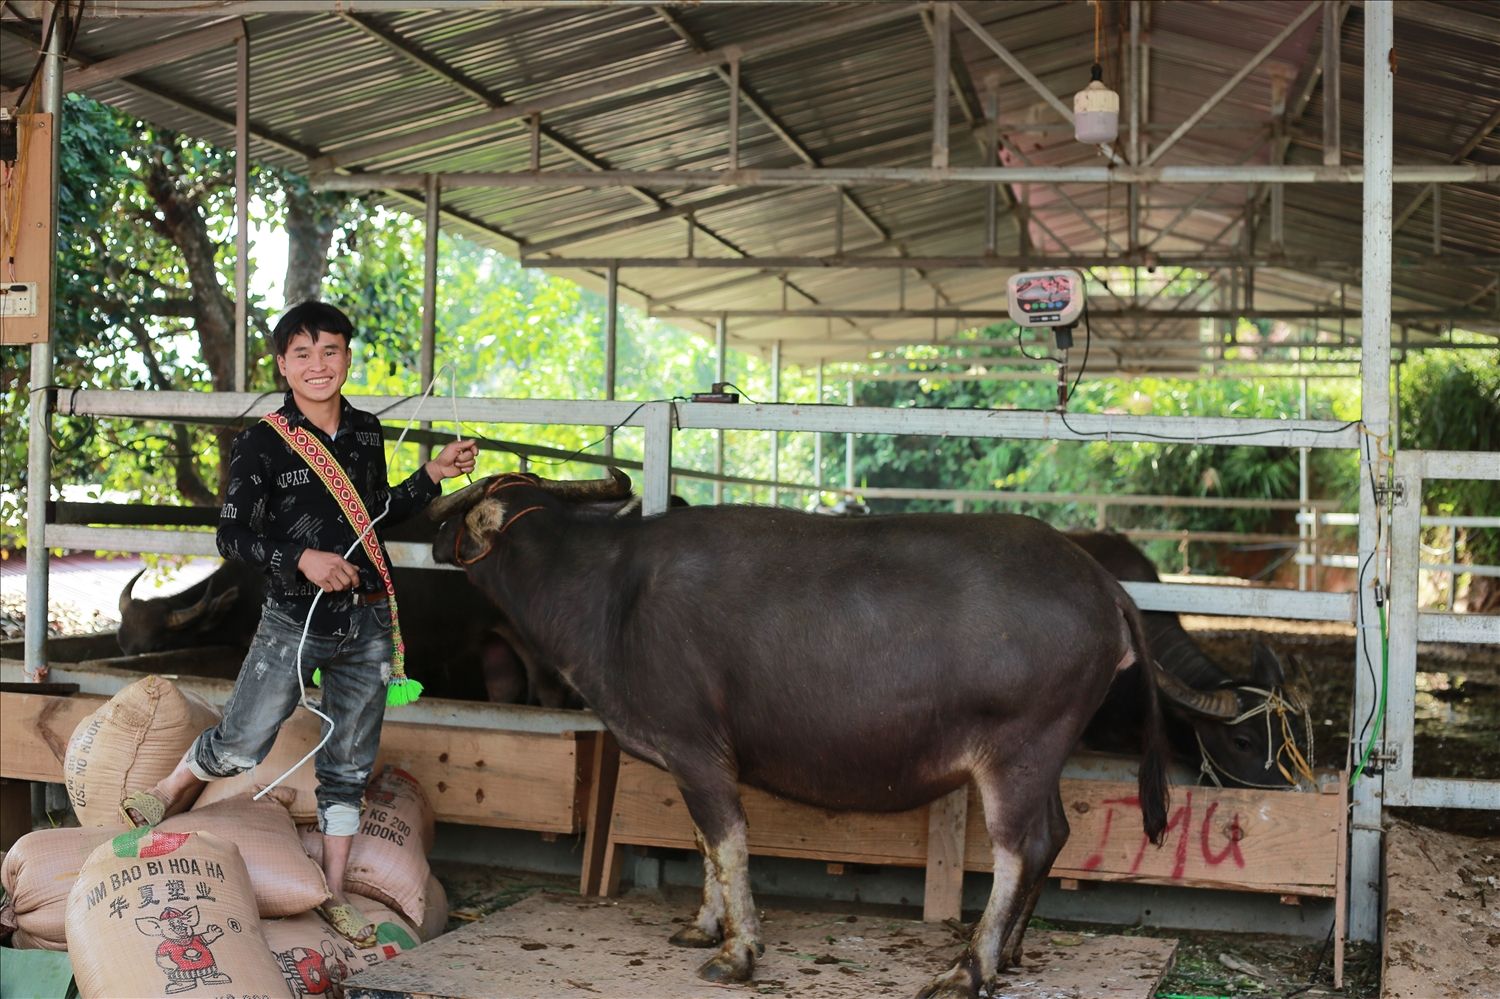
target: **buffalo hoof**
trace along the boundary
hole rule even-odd
[[[742,946],[733,950],[722,950],[698,969],[698,976],[706,981],[715,982],[744,982],[750,980],[753,972],[754,962],[750,948]]]
[[[717,947],[722,941],[722,935],[708,933],[695,924],[690,924],[672,935],[669,939],[669,943],[675,946],[690,948],[706,948]]]
[[[978,972],[969,960],[961,959],[956,965],[917,992],[914,999],[977,999],[979,992]]]

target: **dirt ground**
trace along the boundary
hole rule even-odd
[[[1030,934],[1072,934],[1083,938],[1100,933],[1177,939],[1177,960],[1156,994],[1160,997],[1305,997],[1309,999],[1368,999],[1379,995],[1379,953],[1372,947],[1351,945],[1346,961],[1344,989],[1332,987],[1332,947],[1320,941],[1268,935],[1209,933],[1032,920]],[[451,906],[449,929],[458,928],[542,891],[566,893],[576,889],[576,879],[523,873],[464,863],[434,861],[433,870],[448,892]],[[824,902],[817,906],[851,914],[889,916],[900,911],[891,906]],[[696,894],[685,889],[668,889],[665,897],[685,922],[696,908]],[[962,948],[968,928],[953,926],[951,945],[954,957]],[[914,913],[906,911],[899,913],[910,919]]]

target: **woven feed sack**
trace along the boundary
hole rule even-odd
[[[321,720],[300,706],[282,726],[268,755],[259,765],[242,774],[210,782],[202,791],[194,806],[199,808],[248,793],[253,793],[277,780],[317,745],[322,736]],[[284,789],[295,792],[295,798],[290,802],[289,809],[295,821],[300,824],[317,822],[317,815],[315,763],[311,758],[276,787],[278,791]]]
[[[355,897],[352,902],[376,927],[377,942],[373,947],[359,948],[341,935],[317,912],[263,922],[264,936],[292,994],[299,997],[338,994],[342,982],[350,976],[417,946],[419,941],[415,930],[395,912],[372,900]]]
[[[245,795],[174,816],[157,827],[165,832],[206,832],[234,842],[250,874],[259,914],[266,918],[297,915],[314,908],[330,896],[320,864],[307,856],[286,805],[291,796],[277,788],[257,802]]]
[[[427,859],[435,829],[432,809],[416,780],[402,769],[388,766],[368,785],[360,826],[352,841],[345,879],[345,890],[375,899],[397,911],[412,925],[421,926],[426,911],[430,870]],[[303,829],[301,838],[309,856],[322,865],[322,836],[314,829]]]
[[[233,843],[208,833],[176,833],[142,828],[123,833],[98,847],[87,860],[67,902],[67,930],[76,983],[83,999],[98,996],[259,996],[290,999],[290,993],[265,940],[248,871]]]
[[[67,746],[63,769],[70,800],[82,826],[121,826],[120,803],[127,792],[150,789],[173,770],[197,735],[218,722],[219,712],[196,696],[179,691],[169,680],[149,675],[122,690],[76,726]]]
[[[445,889],[435,875],[430,874],[426,888],[425,909],[422,921],[418,928],[422,941],[426,942],[445,932],[449,914],[449,904]]]
[[[12,946],[61,951],[67,949],[65,922],[68,895],[84,863],[96,848],[119,833],[121,829],[80,828],[40,829],[22,836],[6,854],[0,869],[0,882],[6,893],[7,922],[13,922],[18,932],[12,940]]]

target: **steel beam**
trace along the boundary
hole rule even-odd
[[[928,319],[993,320],[1009,316],[1003,301],[990,308],[940,307],[936,308],[846,308],[842,307],[713,309],[657,308],[648,311],[652,318],[710,318],[721,315],[736,319],[771,318],[800,319]],[[1190,320],[1243,318],[1311,321],[1360,317],[1362,312],[1331,309],[1196,309],[1183,311],[1127,307],[1119,309],[1090,309],[1091,318],[1097,320]],[[1484,314],[1470,312],[1459,307],[1452,309],[1405,310],[1388,313],[1396,321],[1489,319]]]
[[[1326,166],[1300,165],[1063,166],[907,167],[844,167],[719,170],[647,170],[463,172],[443,173],[446,188],[532,187],[557,188],[661,187],[684,188],[727,187],[784,187],[947,183],[1216,184],[1288,183],[1292,184],[1363,183],[1363,165]],[[1500,183],[1500,165],[1456,164],[1452,165],[1407,165],[1394,168],[1393,181],[1404,184],[1455,183]],[[310,182],[315,189],[361,191],[385,188],[421,189],[425,182],[425,172],[371,172],[354,174],[315,173]],[[313,164],[321,170],[329,165],[328,156]]]
[[[1204,444],[1252,444],[1271,447],[1356,448],[1362,438],[1355,424],[1340,421],[1076,414],[1011,410],[964,410],[753,404],[675,403],[676,426],[681,429],[900,434],[1000,438],[1132,441],[1170,440]],[[64,390],[59,391],[57,410],[60,415],[120,416],[143,419],[194,416],[236,420],[275,393],[157,391]],[[473,422],[586,426],[644,426],[640,403],[628,402],[462,398],[455,401],[459,420]],[[379,413],[388,421],[410,420],[420,402],[416,397],[349,396],[352,405]]]
[[[521,263],[528,267],[586,269],[601,269],[615,263],[622,267],[654,269],[757,269],[775,273],[799,269],[822,270],[856,269],[939,270],[996,269],[1034,267],[1067,267],[1087,269],[1097,267],[1188,267],[1192,268],[1243,267],[1279,268],[1300,271],[1359,269],[1360,261],[1354,258],[1320,258],[1306,255],[1276,254],[1247,255],[1239,252],[1166,254],[1142,253],[1131,255],[1009,255],[958,257],[837,256],[657,257],[604,256],[538,258],[523,254]],[[1500,256],[1457,256],[1449,254],[1441,262],[1418,256],[1391,262],[1394,268],[1404,270],[1449,270],[1456,267],[1490,268],[1500,264]]]
[[[821,19],[795,32],[779,31],[751,39],[742,44],[725,46],[700,54],[666,59],[651,65],[604,76],[592,75],[588,82],[538,95],[475,115],[375,141],[353,145],[324,156],[314,163],[313,170],[327,170],[375,162],[396,153],[451,137],[487,129],[532,115],[578,106],[600,98],[614,97],[680,78],[697,75],[737,58],[744,59],[774,54],[905,17],[914,17],[922,9],[918,4],[873,4],[856,10],[846,16]]]
[[[68,92],[81,92],[95,86],[174,63],[229,45],[243,38],[245,33],[243,20],[236,19],[181,33],[165,39],[95,63],[87,67],[67,70],[64,79],[64,89]],[[88,11],[90,17],[95,15],[96,7]]]

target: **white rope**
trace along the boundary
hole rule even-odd
[[[331,738],[335,725],[333,719],[312,705],[308,699],[306,685],[303,679],[302,660],[304,646],[316,607],[325,592],[320,589],[315,595],[304,623],[296,654],[296,673],[299,683],[299,704],[328,724],[327,728],[317,745],[294,764],[284,773],[254,795],[254,800],[258,800],[287,779],[317,754]],[[451,367],[445,364],[432,378],[393,448],[393,454],[398,453],[422,406],[432,391],[443,369],[449,370],[455,420],[455,440],[461,440],[461,428],[457,425],[456,388]],[[390,490],[387,486],[384,505],[379,515],[373,518],[342,556],[347,561],[354,551],[362,545],[365,537],[390,510]]]
[[[1286,714],[1295,714],[1303,720],[1307,749],[1307,754],[1298,768],[1306,771],[1297,776],[1313,780],[1314,750],[1310,712],[1306,706],[1294,706],[1276,689],[1268,689],[1237,685],[1234,690],[1260,695],[1262,699],[1259,704],[1224,723],[1229,728],[1261,715],[1266,717],[1267,755],[1264,770],[1278,764],[1272,727],[1273,715],[1285,721]],[[1208,777],[1216,787],[1223,787],[1218,774],[1230,775],[1211,755],[1204,744],[1196,725],[1193,732],[1200,751],[1200,777]],[[1286,785],[1254,783],[1239,777],[1232,777],[1236,782],[1245,786],[1266,789],[1280,789]],[[1301,755],[1300,750],[1294,745],[1294,763]],[[1290,729],[1284,725],[1283,735],[1291,735]],[[1285,737],[1282,744],[1284,749],[1287,743]],[[1283,769],[1283,775],[1290,777]]]

